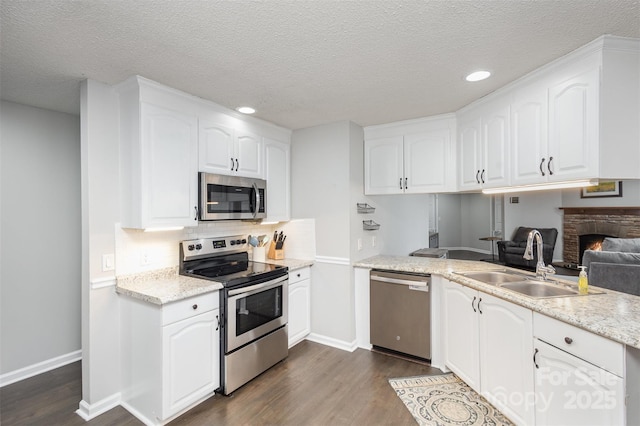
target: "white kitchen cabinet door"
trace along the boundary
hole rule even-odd
[[[141,177],[140,199],[127,199],[124,203],[139,204],[139,208],[127,209],[130,214],[124,214],[122,227],[145,228],[180,226],[197,226],[197,117],[179,113],[159,106],[141,103],[141,146],[138,169]],[[129,176],[137,171],[130,170],[125,176]],[[131,164],[132,169],[136,168]]]
[[[535,375],[536,411],[535,424],[550,426],[593,425],[625,425],[625,392],[623,379],[555,347],[536,339],[534,343],[535,348],[534,369]]]
[[[364,145],[365,165],[365,194],[396,194],[403,193],[404,189],[404,145],[402,136],[396,136],[384,138],[366,140]]]
[[[492,104],[485,108],[481,119],[482,125],[482,158],[480,178],[483,188],[487,188],[508,186],[510,179],[509,170],[510,160],[509,156],[510,150],[510,109],[508,103],[504,102],[496,105]]]
[[[236,164],[235,173],[243,177],[264,178],[263,169],[264,144],[261,136],[244,130],[236,130]]]
[[[477,118],[467,121],[462,121],[458,126],[458,180],[458,186],[459,190],[469,190],[481,188],[481,173],[483,170],[483,156],[481,141],[481,121],[479,115]]]
[[[310,332],[310,293],[311,289],[310,268],[306,268],[289,273],[290,277],[288,307],[288,345],[291,347],[303,340]]]
[[[163,419],[166,419],[212,392],[220,386],[220,375],[219,320],[219,310],[216,309],[163,327],[163,346],[162,350],[163,358]]]
[[[530,88],[517,91],[514,96],[514,100],[511,107],[511,139],[512,143],[511,168],[511,184],[516,185],[534,184],[546,182],[548,177],[547,163],[548,157],[547,151],[548,139],[548,97],[546,87],[539,84]]]
[[[405,193],[425,193],[440,192],[447,189],[449,182],[448,175],[449,171],[447,166],[451,164],[450,152],[451,148],[451,133],[447,128],[419,134],[404,135],[404,161]]]
[[[477,305],[479,322],[481,395],[517,424],[529,425],[534,423],[535,411],[533,404],[534,378],[531,366],[533,350],[533,315],[531,310],[483,293],[479,293],[480,300]]]
[[[479,338],[479,316],[476,308],[479,298],[477,291],[453,282],[445,281],[444,287],[443,338],[445,345],[445,365],[476,391],[480,392],[480,361]]]
[[[598,177],[599,117],[599,68],[593,68],[567,80],[549,87],[549,157],[546,165],[550,181],[565,181],[570,179],[591,178]]]
[[[288,221],[290,218],[290,144],[266,138],[265,139],[265,175],[267,183],[267,217],[264,221],[273,222]]]
[[[232,128],[211,122],[201,121],[199,128],[199,171],[204,172],[220,174],[233,174],[235,167],[235,134]]]
[[[219,124],[211,121],[201,120],[199,128],[199,171],[217,174],[234,175],[256,178],[263,178],[263,155],[264,145],[261,136],[244,130],[237,130],[231,127]]]

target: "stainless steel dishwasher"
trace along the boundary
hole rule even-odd
[[[430,275],[392,272],[388,271],[372,270],[370,274],[370,340],[374,348],[386,349],[425,359],[431,360],[431,310]]]

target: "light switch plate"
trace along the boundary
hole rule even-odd
[[[103,272],[108,271],[113,271],[115,267],[114,254],[104,254],[102,257],[102,270]]]

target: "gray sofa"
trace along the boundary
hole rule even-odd
[[[585,250],[583,257],[582,265],[587,266],[587,270],[590,284],[596,286],[636,295],[640,296],[640,238],[625,239],[621,238],[605,238],[602,244],[602,251]]]

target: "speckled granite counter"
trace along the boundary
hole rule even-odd
[[[208,292],[220,290],[223,286],[218,282],[179,275],[177,266],[148,272],[117,277],[116,290],[117,293],[139,299],[154,304],[161,305]]]
[[[402,272],[427,273],[442,276],[447,279],[528,308],[532,310],[622,343],[640,349],[640,297],[603,289],[606,294],[539,299],[535,299],[491,285],[480,282],[454,273],[459,272],[501,270],[506,267],[485,262],[396,256],[375,256],[355,263],[354,267],[391,270]],[[564,281],[565,283],[575,285],[575,283]],[[520,270],[514,270],[520,273],[527,273]]]
[[[179,275],[177,266],[153,271],[117,277],[116,292],[121,294],[159,305],[165,304],[201,294],[222,289],[222,284],[218,282]],[[280,260],[269,259],[268,262],[288,267],[290,271],[313,265],[313,260],[284,259]]]

